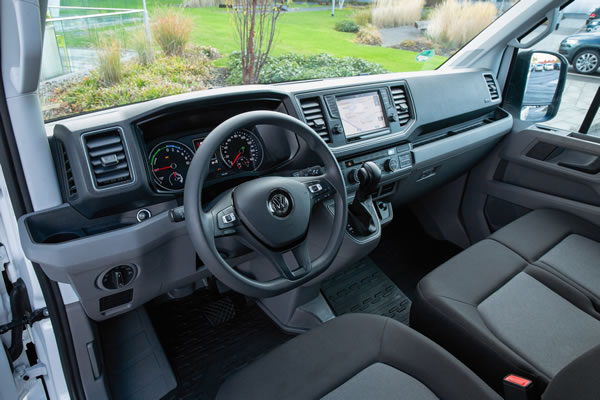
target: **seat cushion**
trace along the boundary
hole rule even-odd
[[[380,363],[375,363],[360,372],[322,398],[324,400],[368,399],[424,400],[435,400],[439,399],[434,393],[418,380],[407,374],[386,364]]]
[[[557,210],[543,209],[533,211],[502,228],[490,236],[490,238],[501,243],[518,254],[529,262],[533,262],[539,259],[563,239],[572,234],[577,234],[596,241],[600,243],[600,228],[578,217]]]
[[[560,369],[592,347],[600,343],[600,315],[598,311],[600,287],[600,265],[595,261],[600,253],[600,228],[564,213],[551,210],[538,210],[530,213],[462,252],[423,278],[418,286],[417,297],[411,311],[411,325],[443,346],[464,362],[497,391],[502,391],[502,378],[511,372],[534,379],[539,388],[545,386]]]
[[[229,378],[220,389],[217,399],[317,399],[324,398],[365,399],[397,399],[414,398],[418,399],[455,398],[500,399],[497,395],[475,375],[445,350],[415,331],[396,321],[381,316],[362,314],[346,314],[289,341]]]
[[[525,356],[530,363],[547,377],[553,377],[564,367],[575,359],[600,343],[600,321],[581,310],[547,287],[526,273],[521,272],[477,306],[477,308],[486,324],[499,339],[518,354]]]

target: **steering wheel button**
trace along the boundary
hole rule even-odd
[[[310,192],[314,194],[320,192],[323,188],[320,183],[317,183],[313,184],[308,187]]]
[[[229,224],[235,221],[235,216],[233,213],[229,213],[222,216],[222,219],[225,224]]]

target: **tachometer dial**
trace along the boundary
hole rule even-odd
[[[251,171],[259,168],[263,160],[263,148],[261,143],[255,134],[247,130],[238,130],[227,138],[220,147],[221,158],[228,167],[237,170],[246,170]]]
[[[188,169],[193,157],[193,152],[187,146],[175,141],[169,141],[158,144],[150,153],[150,166],[154,181],[158,186],[166,190],[180,190],[184,188],[185,179]]]

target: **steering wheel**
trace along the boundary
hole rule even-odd
[[[252,111],[235,116],[222,123],[209,134],[195,153],[187,174],[184,191],[184,203],[186,226],[195,250],[213,275],[233,290],[252,297],[270,297],[286,292],[311,280],[326,270],[332,263],[342,244],[347,221],[347,204],[345,183],[338,162],[325,142],[306,124],[288,115],[270,111]],[[256,125],[274,125],[293,132],[303,139],[321,160],[325,167],[325,172],[318,176],[301,177],[271,176],[260,177],[241,184],[221,195],[206,208],[202,202],[202,191],[210,166],[210,160],[221,144],[233,131]],[[217,249],[215,239],[223,236],[232,236],[248,247],[265,257],[275,268],[279,274],[277,278],[267,281],[260,281],[241,273],[225,261]],[[335,213],[328,242],[322,254],[314,260],[310,259],[307,241],[308,227],[313,206],[332,196],[335,204]],[[283,255],[292,252],[295,263],[287,261]]]

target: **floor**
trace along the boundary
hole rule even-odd
[[[391,318],[408,325],[411,301],[398,287],[368,256],[353,265],[343,270],[324,281],[321,285],[321,291],[337,317],[347,313],[365,313],[381,315]]]
[[[219,387],[228,376],[292,337],[280,331],[270,319],[254,303],[247,303],[243,296],[235,295],[221,296],[207,289],[202,289],[187,297],[148,307],[148,312],[177,379],[178,387],[162,399],[179,399],[210,400],[214,399]]]
[[[222,383],[230,375],[291,338],[282,332],[255,304],[236,294],[218,295],[215,290],[202,289],[186,297],[147,307],[151,320],[176,376],[178,387],[162,399],[213,399]],[[434,240],[423,231],[415,217],[407,209],[399,209],[395,211],[394,223],[384,229],[379,247],[346,275],[366,273],[373,284],[365,283],[356,296],[373,299],[382,296],[382,301],[357,311],[385,314],[408,324],[408,309],[415,294],[418,281],[430,271],[461,250],[448,242]],[[346,296],[339,305],[338,315],[349,311],[354,305]],[[400,301],[399,307],[390,308],[390,297]],[[359,276],[355,281],[367,281]],[[395,287],[388,291],[390,285]]]
[[[426,234],[416,218],[407,208],[394,209],[394,218],[391,224],[384,228],[381,240],[377,248],[369,256],[378,266],[412,301],[415,297],[417,284],[422,277],[461,251],[459,247],[449,242],[436,240]]]

